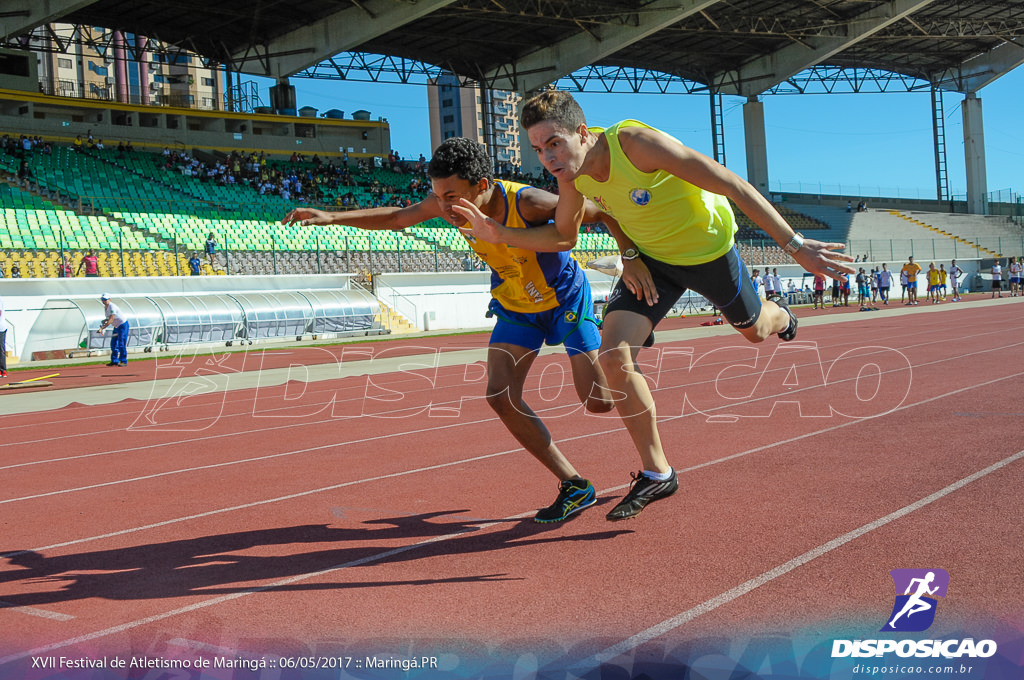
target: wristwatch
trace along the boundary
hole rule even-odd
[[[635,248],[629,248],[621,252],[621,256],[623,260],[633,260],[639,258],[640,252]]]
[[[789,242],[783,246],[784,251],[793,256],[804,244],[804,236],[797,231]]]

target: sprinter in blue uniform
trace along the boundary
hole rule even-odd
[[[330,213],[308,208],[293,209],[282,222],[307,226],[338,224],[371,230],[401,230],[439,216],[461,230],[469,245],[491,269],[491,300],[487,314],[498,318],[489,342],[487,401],[516,439],[560,480],[556,502],[536,513],[536,522],[560,522],[597,501],[593,485],[582,477],[557,447],[543,422],[523,400],[523,385],[542,344],[565,346],[579,400],[592,412],[609,412],[614,405],[596,358],[601,339],[593,314],[590,287],[583,272],[568,251],[576,244],[577,232],[561,234],[553,223],[558,197],[540,189],[493,178],[493,166],[482,145],[466,138],[450,138],[437,148],[428,168],[433,194],[422,202],[403,208],[389,207]],[[490,233],[486,241],[475,237],[464,213],[469,208],[486,217]],[[586,203],[583,222],[604,222],[614,229],[618,226],[593,203]]]

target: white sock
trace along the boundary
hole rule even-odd
[[[643,470],[643,475],[656,481],[662,482],[669,480],[672,476],[673,472],[670,468],[670,471],[665,473],[660,473],[647,470]]]

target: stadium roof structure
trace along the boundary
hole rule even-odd
[[[653,91],[699,91],[751,97],[764,93],[901,88],[933,88],[972,93],[1024,62],[1024,2],[982,0],[303,0],[19,0],[5,3],[0,14],[0,36],[7,47],[31,47],[31,30],[52,21],[102,27],[146,36],[191,51],[235,71],[283,79],[291,76],[351,78],[355,69],[379,78],[401,81],[448,72],[493,88],[529,92],[559,80],[578,89]]]

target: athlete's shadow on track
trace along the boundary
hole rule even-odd
[[[511,549],[546,543],[605,540],[630,531],[612,530],[570,535],[543,535],[566,524],[538,524],[530,520],[461,520],[437,522],[438,517],[465,515],[463,509],[368,521],[358,528],[305,525],[245,531],[122,548],[47,557],[35,551],[7,551],[0,554],[9,565],[0,574],[0,600],[7,606],[36,606],[88,598],[116,600],[138,600],[200,595],[216,595],[260,590],[297,591],[513,580],[520,578],[506,573],[399,581],[347,582],[344,575],[349,568],[447,555],[461,555]],[[275,581],[337,569],[326,584],[323,575],[294,583],[273,585]],[[294,546],[305,544],[328,544],[306,552],[295,551]],[[38,593],[41,584],[52,584],[55,589]],[[272,546],[281,546],[277,551],[264,550]],[[358,541],[358,546],[342,545]]]

